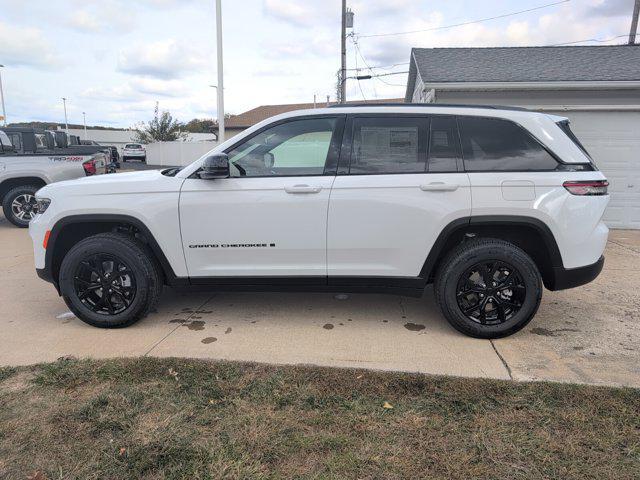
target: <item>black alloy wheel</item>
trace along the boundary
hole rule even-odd
[[[136,292],[136,280],[133,272],[124,261],[114,255],[108,254],[94,254],[78,264],[74,277],[74,288],[78,299],[88,308],[96,314],[105,315],[117,315],[129,308],[135,298]]]
[[[150,248],[134,237],[122,233],[110,232],[97,234],[81,240],[70,249],[62,260],[58,277],[61,295],[72,312],[81,320],[93,326],[104,328],[121,328],[131,325],[147,315],[158,301],[163,285],[162,272]]]
[[[528,254],[517,246],[504,240],[491,238],[473,238],[454,247],[443,260],[435,277],[434,290],[436,301],[448,322],[457,330],[472,337],[487,339],[501,338],[512,334],[524,328],[534,317],[539,307],[542,295],[542,279],[536,264]]]
[[[503,323],[509,320],[522,308],[526,295],[526,287],[521,275],[516,268],[505,262],[494,260],[489,260],[474,265],[461,275],[457,288],[457,302],[460,309],[465,316],[472,321],[484,325],[495,325]]]

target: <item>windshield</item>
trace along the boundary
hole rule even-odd
[[[139,144],[128,144],[124,147],[127,149],[140,149],[143,147]]]

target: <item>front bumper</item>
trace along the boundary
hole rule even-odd
[[[566,269],[563,267],[553,267],[553,274],[548,285],[545,286],[550,290],[553,291],[568,289],[584,285],[594,280],[601,272],[604,265],[605,257],[602,255],[596,263],[582,267],[570,269]]]

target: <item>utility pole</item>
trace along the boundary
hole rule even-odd
[[[635,44],[639,18],[640,14],[640,0],[635,0],[634,10],[633,12],[631,28],[629,36],[629,45],[634,45]]]
[[[65,122],[65,130],[68,135],[68,121],[67,117],[66,100],[68,100],[64,97],[62,97],[64,110]]]
[[[221,0],[216,0],[216,21],[217,43],[217,67],[218,73],[217,96],[217,107],[219,130],[218,140],[221,144],[225,139],[225,122],[224,99],[224,86],[223,63],[223,51],[222,12]]]
[[[341,25],[341,66],[339,82],[339,94],[340,98],[338,99],[339,103],[345,103],[346,99],[346,63],[347,59],[346,52],[346,39],[347,17],[347,11],[346,0],[342,0]]]
[[[83,117],[84,133],[84,140],[87,140],[87,135],[86,118],[86,113],[84,112],[82,112]]]
[[[0,72],[0,97],[2,106],[3,120],[5,128],[7,126],[7,122],[5,106],[4,94],[3,91],[2,82],[1,69]],[[4,68],[4,65],[0,64],[0,69]]]

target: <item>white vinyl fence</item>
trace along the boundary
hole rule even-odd
[[[216,146],[218,142],[208,141],[206,142],[159,142],[146,145],[147,164],[161,166],[185,166],[196,160]]]

